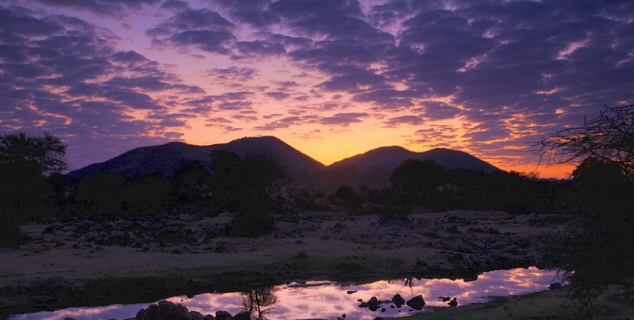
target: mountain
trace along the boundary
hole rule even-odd
[[[209,169],[213,170],[210,154],[212,150],[218,149],[236,153],[242,158],[248,154],[257,154],[268,153],[276,157],[282,164],[286,165],[289,173],[295,173],[303,169],[313,170],[325,169],[324,165],[304,154],[277,138],[269,136],[263,137],[248,137],[235,140],[225,144],[218,144],[206,146],[191,145],[179,142],[173,142],[162,145],[136,148],[104,162],[89,165],[83,168],[69,172],[68,175],[78,177],[96,173],[118,173],[128,176],[147,174],[160,172],[171,176],[182,159],[196,160]]]
[[[372,167],[377,167],[382,169],[386,172],[390,173],[406,159],[433,160],[442,165],[448,170],[461,168],[489,173],[500,169],[465,152],[441,148],[434,149],[424,152],[413,152],[398,146],[392,146],[390,147],[381,147],[331,164],[328,168],[335,168],[349,166],[357,166],[359,173],[362,173]]]

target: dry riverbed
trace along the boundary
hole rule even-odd
[[[102,222],[86,219],[62,220],[46,220],[24,226],[21,230],[32,239],[17,250],[3,250],[0,254],[0,314],[32,312],[66,307],[118,303],[148,302],[175,295],[237,290],[256,283],[280,283],[284,281],[354,278],[360,280],[405,273],[417,274],[426,277],[473,278],[482,271],[545,264],[549,257],[544,257],[540,248],[547,243],[558,240],[566,228],[567,216],[546,214],[516,215],[500,212],[458,211],[430,213],[415,212],[409,220],[379,223],[376,215],[342,217],[334,212],[305,212],[294,221],[279,221],[273,234],[257,238],[226,238],[227,224],[233,217],[228,213],[218,215],[194,214],[176,216],[164,215],[151,218],[127,218],[116,221]]]

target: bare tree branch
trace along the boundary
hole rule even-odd
[[[552,135],[535,142],[531,147],[533,153],[540,156],[540,165],[547,156],[546,165],[578,164],[590,157],[602,161],[614,161],[620,163],[627,171],[628,176],[634,176],[634,104],[618,107],[605,107],[598,117],[593,119],[588,122],[584,120],[583,126],[564,129],[559,131]]]

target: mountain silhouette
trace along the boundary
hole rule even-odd
[[[136,148],[104,162],[92,164],[80,169],[67,173],[71,176],[79,177],[97,173],[118,173],[128,176],[150,174],[158,172],[168,175],[172,175],[182,159],[198,161],[209,170],[213,169],[210,154],[212,150],[218,149],[236,153],[242,158],[248,154],[260,154],[267,153],[277,158],[282,164],[286,165],[289,173],[293,174],[303,170],[314,171],[325,170],[326,166],[297,150],[276,137],[266,136],[262,137],[247,137],[235,140],[228,143],[205,146],[199,146],[178,142],[172,142],[161,145]],[[467,153],[448,149],[435,149],[421,153],[413,152],[398,146],[382,147],[332,163],[328,168],[334,168],[355,165],[361,173],[372,167],[379,167],[389,174],[406,159],[417,159],[422,160],[431,159],[441,164],[447,169],[463,168],[488,173],[499,169]]]
[[[99,173],[118,173],[129,176],[149,174],[160,172],[167,175],[172,175],[179,164],[181,160],[196,160],[211,171],[213,170],[210,154],[212,150],[218,149],[236,153],[242,158],[248,154],[271,154],[287,167],[289,173],[295,173],[303,169],[314,170],[325,169],[324,165],[290,146],[278,138],[270,136],[262,137],[247,137],[235,140],[225,144],[218,144],[206,146],[199,146],[178,142],[172,142],[162,145],[136,148],[104,162],[89,165],[83,168],[69,172],[68,175],[78,177]]]
[[[413,152],[399,146],[392,146],[377,148],[361,154],[341,160],[330,165],[328,168],[338,168],[352,166],[356,166],[359,173],[362,173],[371,168],[380,168],[389,174],[404,161],[408,159],[429,160],[433,160],[443,166],[448,170],[460,168],[476,171],[481,171],[487,174],[500,169],[465,152],[448,149],[438,148],[423,152]]]

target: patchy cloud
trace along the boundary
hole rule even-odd
[[[405,124],[416,125],[422,124],[424,122],[422,118],[418,116],[411,115],[408,115],[404,116],[394,117],[389,119],[384,123],[389,126],[397,126],[401,124]]]
[[[204,91],[199,87],[182,84],[178,76],[160,70],[157,63],[134,51],[117,51],[106,32],[80,19],[61,16],[48,16],[40,17],[9,9],[0,9],[2,33],[2,62],[0,66],[0,93],[4,106],[0,116],[0,131],[21,130],[34,133],[46,129],[61,137],[69,146],[68,150],[72,165],[83,165],[103,159],[103,154],[115,155],[136,145],[155,144],[174,138],[179,139],[181,134],[173,130],[185,127],[188,115],[170,112],[168,106],[151,96],[150,92],[171,92],[200,94]],[[143,110],[149,113],[145,118],[132,117],[129,113],[136,110]]]
[[[236,38],[230,31],[236,26],[216,12],[208,9],[185,9],[170,18],[156,27],[147,30],[146,35],[152,37],[152,42],[157,46],[172,46],[184,48],[196,48],[208,52],[223,54],[227,54],[231,53],[230,47],[232,43]]]
[[[257,69],[253,68],[241,68],[234,66],[227,68],[215,68],[208,71],[208,74],[218,79],[223,80],[229,80],[244,81],[252,79],[257,73]]]
[[[339,113],[329,117],[324,117],[320,119],[320,124],[331,125],[335,125],[347,127],[352,123],[362,122],[361,118],[367,117],[369,115],[366,113]]]
[[[267,92],[266,95],[273,98],[277,100],[281,100],[285,99],[289,97],[289,94],[282,92]]]
[[[61,7],[78,10],[87,11],[100,15],[113,15],[123,13],[127,9],[142,9],[147,6],[152,6],[160,2],[160,0],[38,0],[40,3],[53,6]]]
[[[202,2],[185,0],[6,0],[0,11],[0,97],[5,105],[0,112],[0,130],[38,131],[45,128],[67,139],[70,155],[82,163],[105,160],[94,156],[102,145],[107,155],[135,146],[183,138],[193,117],[231,120],[204,122],[221,138],[225,133],[271,131],[288,134],[287,129],[302,125],[313,138],[365,121],[381,121],[384,129],[415,145],[454,144],[436,124],[450,121],[460,128],[460,144],[474,152],[506,159],[509,148],[525,145],[524,138],[581,123],[584,115],[593,118],[604,104],[612,106],[634,103],[634,3],[624,0],[604,2],[544,1],[440,1],[382,0],[366,2],[355,0],[206,0]],[[430,130],[412,133],[419,124]],[[369,113],[384,114],[384,118],[369,117]]]
[[[431,120],[438,120],[449,119],[454,118],[461,114],[461,109],[439,102],[432,102],[426,101],[421,103],[422,107],[418,108],[412,109],[412,111],[417,112],[421,112],[424,117]]]

